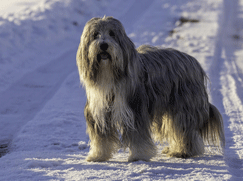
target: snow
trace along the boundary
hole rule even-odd
[[[0,154],[7,149],[8,153],[0,158],[0,180],[122,180],[243,180],[243,174],[243,77],[243,63],[242,59],[243,51],[243,0],[203,0],[199,1],[187,0],[183,1],[175,0],[138,0],[82,0],[78,1],[74,0],[10,0],[1,2],[0,11],[0,149]],[[160,153],[149,162],[139,161],[131,163],[127,162],[128,153],[121,150],[109,161],[100,163],[86,162],[85,158],[89,150],[89,139],[86,133],[86,125],[83,113],[84,106],[86,101],[85,92],[80,84],[75,59],[77,49],[84,24],[93,16],[113,16],[122,22],[128,34],[137,46],[144,43],[164,47],[172,47],[188,53],[197,58],[209,76],[211,82],[209,86],[210,101],[218,107],[224,118],[226,145],[224,154],[207,152],[202,156],[187,159],[169,158]],[[196,23],[190,22],[183,23],[179,20],[181,17],[200,20]],[[158,150],[163,150],[161,145]]]

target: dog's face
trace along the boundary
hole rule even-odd
[[[136,54],[135,46],[132,41],[128,38],[122,25],[118,20],[111,17],[106,17],[102,18],[93,18],[87,22],[82,33],[81,40],[77,54],[77,63],[79,68],[80,78],[84,81],[88,79],[88,81],[96,83],[97,79],[103,71],[108,71],[104,69],[110,69],[115,80],[117,80],[127,74],[129,61],[131,61]]]

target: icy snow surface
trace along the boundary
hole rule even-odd
[[[0,155],[5,155],[0,158],[0,180],[6,181],[25,180],[166,180],[243,180],[243,81],[243,48],[243,0],[187,0],[183,1],[177,0],[64,0],[2,0],[0,4]],[[89,150],[89,139],[86,133],[86,126],[83,111],[86,99],[85,92],[80,84],[75,59],[77,49],[84,24],[93,16],[113,16],[122,22],[128,34],[137,47],[144,43],[164,47],[172,47],[185,52],[197,58],[211,79],[209,90],[211,102],[218,107],[224,118],[226,142],[226,146],[224,156],[218,153],[212,154],[206,152],[203,156],[187,159],[169,158],[160,153],[163,146],[159,146],[159,154],[149,162],[140,161],[131,163],[127,162],[128,152],[119,151],[110,161],[100,163],[86,162],[85,158]],[[190,22],[182,23],[178,20],[182,17],[199,20],[198,24]]]

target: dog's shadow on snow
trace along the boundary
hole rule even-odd
[[[79,164],[73,164],[69,166],[81,171],[85,170],[88,172],[92,171],[95,174],[91,175],[87,175],[86,179],[90,179],[101,178],[96,176],[95,172],[98,173],[102,172],[108,174],[118,174],[122,173],[128,177],[137,177],[142,175],[162,178],[163,177],[167,179],[173,178],[173,179],[182,177],[186,174],[198,173],[199,175],[203,171],[208,173],[209,175],[214,174],[225,174],[226,166],[225,167],[223,156],[217,155],[205,155],[198,157],[190,158],[186,159],[176,158],[170,158],[163,154],[159,154],[155,157],[149,162],[143,161],[127,162],[127,158],[128,154],[123,152],[121,153],[115,154],[113,158],[109,161],[103,162],[88,162],[84,160],[80,160]]]
[[[120,152],[113,157],[110,161],[102,162],[87,162],[85,159],[88,154],[88,149],[85,149],[80,152],[77,152],[66,154],[61,157],[55,157],[55,155],[49,155],[42,158],[26,158],[26,169],[34,175],[35,170],[38,170],[38,174],[44,175],[49,175],[48,173],[52,172],[62,177],[62,174],[65,178],[65,173],[71,174],[75,174],[76,176],[85,180],[88,179],[97,179],[108,178],[108,176],[112,176],[116,175],[119,180],[127,179],[131,179],[137,177],[145,178],[150,177],[161,179],[161,178],[168,179],[172,179],[181,178],[188,174],[199,174],[203,173],[208,175],[217,174],[225,174],[226,166],[224,162],[223,156],[213,155],[204,155],[200,157],[196,157],[187,159],[173,158],[166,157],[166,155],[160,154],[153,158],[150,162],[142,161],[131,162],[127,162],[128,153],[124,152]],[[52,175],[47,177],[50,179],[60,179],[60,177],[56,178],[55,175]]]

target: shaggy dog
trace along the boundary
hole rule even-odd
[[[122,25],[117,19],[110,17],[94,18],[87,22],[82,33],[81,40],[77,53],[77,64],[81,82],[85,86],[87,97],[87,103],[84,111],[87,124],[87,132],[90,138],[90,151],[86,161],[105,161],[111,158],[113,154],[120,148],[129,148],[130,153],[128,161],[132,161],[143,160],[148,161],[155,155],[157,150],[153,140],[161,142],[168,142],[169,146],[163,149],[163,153],[173,157],[185,158],[199,155],[204,153],[204,144],[212,144],[219,147],[224,147],[224,134],[223,121],[221,115],[215,106],[209,103],[206,88],[206,83],[207,77],[204,71],[196,59],[185,53],[172,49],[162,49],[146,45],[143,45],[136,49],[132,41],[128,38]]]

